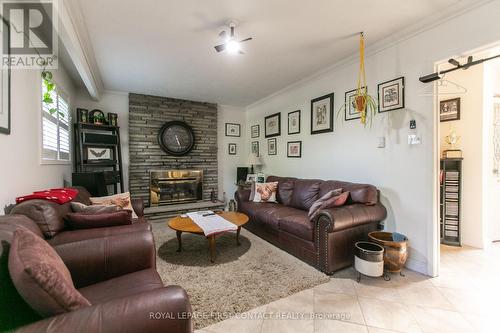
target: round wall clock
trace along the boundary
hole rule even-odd
[[[162,149],[167,153],[174,156],[181,156],[185,155],[191,151],[194,146],[195,140],[194,131],[189,125],[184,122],[180,121],[171,121],[164,124],[160,130],[158,136],[158,141]]]

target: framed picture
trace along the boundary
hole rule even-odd
[[[288,113],[288,133],[289,135],[294,134],[299,134],[300,132],[301,111],[299,110]]]
[[[117,120],[118,116],[116,113],[109,113],[107,114],[108,118],[108,125],[113,126],[117,126],[118,124]]]
[[[256,176],[256,183],[265,183],[265,174],[263,173],[258,173]]]
[[[235,155],[237,154],[237,150],[236,143],[229,143],[228,146],[228,154],[231,155]]]
[[[378,86],[378,109],[379,113],[391,111],[404,108],[404,76],[396,79],[381,83]]]
[[[226,123],[225,126],[225,136],[232,137],[240,137],[240,132],[241,128],[240,124],[230,123]]]
[[[440,101],[440,122],[452,121],[456,120],[460,120],[460,98],[455,98],[451,99]]]
[[[92,162],[96,162],[104,160],[112,160],[112,155],[111,148],[110,148],[109,148],[87,147],[87,161]]]
[[[89,121],[89,111],[86,109],[81,108],[77,108],[77,121],[80,123],[88,123]]]
[[[270,138],[272,139],[268,139],[268,155],[277,155],[277,139],[275,138]]]
[[[258,157],[260,156],[259,151],[259,141],[253,141],[251,145],[251,153]]]
[[[246,181],[247,182],[255,182],[257,177],[257,175],[255,174],[247,174]]]
[[[361,117],[361,113],[356,110],[356,100],[355,100],[357,93],[357,89],[355,89],[345,93],[345,120],[347,121],[351,120],[360,119]],[[366,93],[367,91],[367,87],[362,87],[361,89],[362,93]]]
[[[281,113],[275,113],[275,114],[265,117],[265,137],[267,138],[281,135]]]
[[[292,158],[300,158],[301,156],[302,146],[302,142],[300,141],[293,141],[287,143],[287,157]]]
[[[258,138],[260,135],[260,125],[255,125],[251,126],[251,138]]]
[[[11,112],[10,108],[11,104],[11,70],[10,66],[2,66],[1,70],[0,91],[0,133],[9,135],[11,132]],[[2,32],[4,37],[7,37],[4,41],[4,45],[10,45],[10,24],[6,20],[2,20]],[[10,58],[10,47],[8,50],[4,50],[4,57]]]
[[[333,132],[334,126],[333,128],[334,119],[333,115],[334,101],[334,93],[331,93],[311,100],[311,134],[316,134],[328,132]]]

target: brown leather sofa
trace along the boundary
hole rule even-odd
[[[179,286],[164,287],[160,277],[156,270],[156,256],[153,236],[150,224],[143,219],[131,225],[79,230],[70,230],[64,226],[57,228],[68,208],[63,205],[54,205],[44,200],[30,200],[15,207],[10,215],[0,216],[0,325],[0,331],[14,330],[21,332],[192,332],[191,307],[186,292]],[[20,226],[26,228],[49,242],[60,256],[70,272],[75,287],[93,305],[78,310],[47,318],[43,318],[33,311],[16,290],[10,278],[8,267],[8,255],[13,233]],[[142,211],[136,202],[135,208],[138,216],[143,217]],[[82,197],[77,200],[85,200],[86,191],[80,191]],[[51,232],[54,236],[46,236]]]
[[[62,205],[45,200],[29,200],[14,206],[9,214],[19,214],[27,216],[38,225],[46,240],[52,245],[74,242],[91,238],[141,231],[146,230],[151,230],[151,226],[144,217],[144,205],[142,199],[132,199],[131,204],[138,218],[133,219],[133,224],[129,225],[98,228],[73,230],[67,226],[64,219],[66,215],[71,212],[71,203],[62,204]],[[77,196],[73,201],[82,203],[87,205],[91,205],[90,194],[84,187],[75,187],[79,192]]]
[[[248,230],[327,274],[331,274],[352,264],[354,257],[354,245],[356,241],[367,239],[367,235],[370,231],[377,230],[380,222],[386,218],[387,213],[385,207],[380,203],[378,190],[373,185],[351,183],[331,180],[327,181],[286,177],[268,176],[267,182],[278,182],[277,199],[278,203],[255,203],[249,201],[250,190],[238,190],[235,195],[239,211],[248,215],[250,220],[244,227]],[[339,188],[349,191],[350,195],[347,204],[341,207],[322,210],[316,219],[311,221],[308,216],[308,210],[316,200],[331,190]]]

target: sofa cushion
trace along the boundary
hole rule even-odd
[[[128,225],[132,224],[132,212],[129,210],[122,210],[109,213],[94,214],[76,213],[69,213],[66,218],[70,226],[74,229],[79,229],[98,228],[116,226],[124,225]]]
[[[290,204],[292,207],[304,210],[309,210],[313,203],[318,199],[320,184],[321,186],[322,181],[316,180],[296,179],[294,182],[294,187]]]
[[[279,217],[278,221],[279,229],[294,235],[304,240],[313,241],[313,236],[314,224],[310,220],[308,216],[308,212],[303,210],[297,210],[290,215]]]
[[[155,269],[147,269],[143,270],[124,275],[85,287],[78,289],[81,294],[91,302],[95,304],[99,304],[114,299],[128,296],[164,287],[160,277]]]
[[[47,317],[79,309],[91,305],[89,301],[82,296],[75,288],[69,271],[61,259],[52,247],[44,240],[27,229],[20,227],[14,232],[13,239],[9,255],[9,271],[13,282],[17,290],[28,304],[37,312],[42,316]]]
[[[361,184],[345,182],[341,181],[329,180],[322,182],[320,187],[320,191],[319,195],[321,196],[331,190],[338,188],[343,188],[344,191],[349,191],[350,195],[348,203],[358,203],[370,205],[375,205],[378,201],[378,193],[376,187],[372,185],[366,184]]]
[[[289,216],[302,215],[303,211],[299,209],[278,204],[273,204],[275,205],[270,205],[265,208],[259,210],[257,214],[256,213],[256,218],[262,223],[267,224],[274,229],[279,230],[279,220]]]
[[[297,178],[286,177],[268,176],[267,181],[268,182],[278,182],[277,199],[278,203],[280,203],[287,206],[290,205],[291,197],[293,192],[294,184],[294,180]]]
[[[27,216],[37,224],[46,238],[50,238],[54,236],[65,228],[64,218],[67,213],[71,212],[71,208],[70,203],[60,205],[56,203],[45,200],[36,200],[36,199],[20,203],[12,209],[11,214],[21,214]]]

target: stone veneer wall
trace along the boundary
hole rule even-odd
[[[130,163],[129,168],[130,190],[132,198],[143,198],[145,203],[149,206],[149,171],[161,169],[202,169],[204,174],[203,183],[203,199],[209,199],[211,190],[214,189],[217,195],[218,186],[217,135],[217,104],[137,94],[129,94],[129,145]],[[158,143],[157,136],[160,129],[164,123],[173,120],[185,121],[193,128],[195,136],[195,146],[189,154],[179,157],[169,155],[161,149]]]

